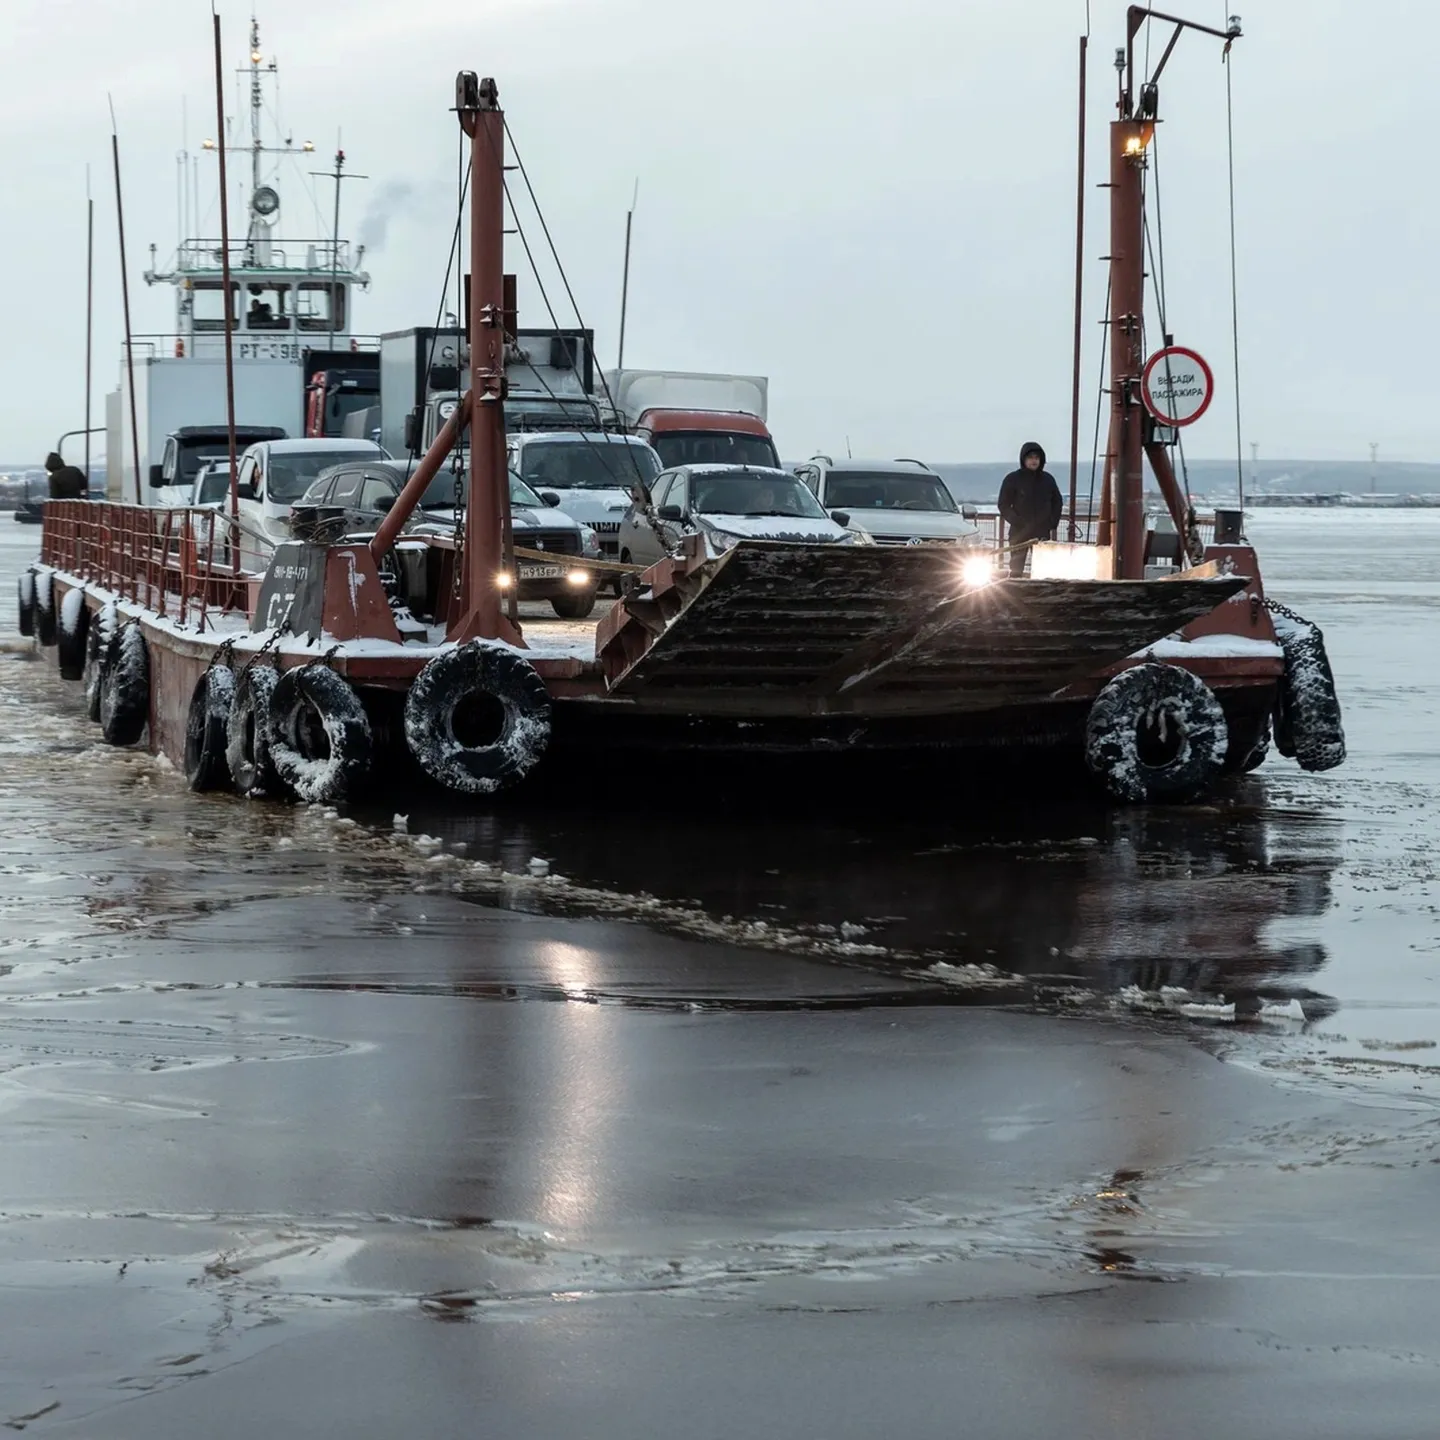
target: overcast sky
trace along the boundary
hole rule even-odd
[[[789,458],[826,448],[945,461],[1003,459],[1035,437],[1057,458],[1069,448],[1076,76],[1085,0],[486,0],[459,8],[433,0],[310,0],[261,8],[262,45],[279,60],[281,118],[318,156],[279,175],[291,231],[328,232],[306,190],[342,131],[349,167],[370,177],[346,187],[342,232],[372,240],[355,328],[372,333],[433,322],[453,223],[457,123],[449,112],[458,67],[492,74],[604,364],[615,363],[625,210],[639,177],[626,356],[632,366],[768,374],[772,430]],[[1440,7],[1428,0],[1236,0],[1246,33],[1234,53],[1243,435],[1264,457],[1363,458],[1434,460],[1440,452],[1440,417],[1427,358],[1440,309],[1435,282],[1434,107],[1425,78],[1440,39]],[[176,161],[186,103],[190,149],[215,131],[209,0],[5,0],[0,9],[0,171],[4,186],[0,457],[38,455],[82,421],[86,164],[96,200],[95,416],[118,378],[122,331],[106,90],[118,115],[136,332],[173,330],[173,292],[141,283],[152,241],[166,260],[176,241]],[[1211,359],[1220,389],[1210,413],[1189,433],[1192,456],[1234,455],[1224,82],[1219,42],[1186,36],[1163,77],[1159,159],[1172,330]],[[1092,0],[1083,454],[1090,454],[1105,277],[1105,134],[1126,7],[1117,0]],[[222,4],[227,73],[245,60],[249,7]],[[521,272],[522,324],[547,323],[515,242],[506,267]],[[1223,26],[1222,0],[1175,0],[1164,7]],[[201,160],[208,233],[219,233],[212,156]]]

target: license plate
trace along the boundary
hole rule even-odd
[[[563,578],[566,572],[564,567],[560,565],[532,564],[520,564],[518,568],[518,575],[520,580],[535,580]]]

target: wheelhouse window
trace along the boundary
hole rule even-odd
[[[250,331],[282,331],[291,329],[291,287],[284,284],[251,284],[247,287],[245,328]]]
[[[345,324],[345,285],[302,281],[296,288],[295,303],[299,329],[303,331],[343,331]]]
[[[222,281],[197,281],[192,283],[192,325],[196,332],[223,331],[226,323]],[[232,282],[230,289],[230,318],[232,329],[236,324],[236,297],[239,286]]]

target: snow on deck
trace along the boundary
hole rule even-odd
[[[1156,642],[1133,653],[1131,658],[1172,659],[1203,658],[1282,659],[1282,648],[1276,643],[1238,636],[1213,635],[1187,640],[1172,636]]]
[[[232,611],[206,610],[204,630],[196,623],[159,615],[156,611],[105,588],[47,566],[36,565],[36,572],[56,576],[76,593],[81,587],[102,604],[114,602],[120,614],[130,619],[143,618],[149,628],[187,642],[229,642],[237,655],[260,650],[273,640],[274,630],[250,631],[248,617]],[[598,624],[608,607],[598,604],[590,619],[565,621],[554,616],[548,603],[521,603],[519,610],[526,648],[510,647],[531,658],[579,660],[587,664],[595,662],[595,637]],[[327,634],[315,639],[291,635],[270,646],[271,653],[300,657],[319,657],[337,650],[340,657],[377,659],[402,655],[411,657],[426,656],[447,647],[443,626],[427,627],[427,640],[404,643],[367,638],[338,641]]]

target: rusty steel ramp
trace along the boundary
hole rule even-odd
[[[1175,632],[1246,586],[1240,576],[1131,581],[998,579],[980,587],[966,586],[960,567],[965,554],[950,546],[846,547],[746,540],[715,559],[694,555],[659,564],[645,574],[650,584],[616,605],[597,631],[597,652],[610,694],[649,708],[724,715],[929,714],[977,712],[1042,699]]]

